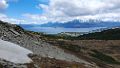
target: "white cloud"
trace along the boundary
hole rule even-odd
[[[77,19],[86,20],[86,21],[90,19],[100,20],[105,21],[120,21],[120,12],[118,13],[104,13],[100,14],[92,15],[81,16],[77,17]]]
[[[16,22],[18,23],[22,21],[22,22],[27,23],[32,23],[37,24],[41,23],[39,24],[50,22],[58,22],[56,21],[63,22],[68,21],[76,19],[88,20],[89,19],[94,19],[111,20],[119,20],[120,16],[120,8],[119,3],[120,5],[120,0],[50,0],[48,5],[42,4],[40,4],[36,7],[39,8],[43,9],[44,13],[40,14],[32,14],[26,13],[28,14],[23,14],[24,17],[27,17],[23,20],[19,20],[12,18],[10,18],[6,16],[6,17],[4,15],[0,17],[5,17],[1,19],[6,21],[15,23]],[[13,1],[11,2],[16,2],[19,0],[0,0],[0,11],[6,9],[8,6],[8,2]]]
[[[62,22],[71,20],[76,19],[104,19],[111,20],[109,19],[114,20],[118,20],[119,17],[120,19],[120,0],[50,0],[49,4],[47,5],[43,4],[39,4],[38,7],[43,9],[44,13],[42,14],[37,15],[31,14],[25,14],[24,16],[28,17],[26,18],[31,18],[33,20],[37,22],[37,21],[42,22],[42,23],[51,21],[53,22],[58,21]]]
[[[9,5],[8,2],[18,2],[18,0],[0,0],[0,11],[2,11],[6,9]]]
[[[36,24],[40,21],[38,20],[39,21],[35,20],[34,21],[29,19],[28,20],[26,19],[19,19],[8,17],[7,15],[0,13],[0,20],[6,22],[13,24]]]
[[[67,15],[68,16],[75,16],[90,15],[95,15],[96,14],[110,12],[115,11],[119,9],[120,9],[120,5],[119,7],[120,1],[116,0],[110,0],[112,1],[108,0],[70,0],[72,1],[66,0],[50,0],[50,5],[48,5],[48,9],[46,10],[45,8],[46,11],[51,12],[49,11],[53,11],[57,12],[58,11],[63,13]],[[42,5],[41,7],[44,9],[44,7]]]
[[[0,12],[0,20],[14,24],[27,23],[27,21],[13,18],[8,17],[7,15]],[[8,6],[9,5],[8,2],[17,2],[19,0],[0,0],[0,11],[1,11],[5,10]]]
[[[7,1],[5,0],[0,0],[0,10],[2,10],[8,7]]]
[[[0,20],[14,24],[26,23],[26,21],[25,20],[21,20],[13,18],[8,17],[7,15],[3,14],[0,13]]]
[[[18,0],[7,0],[5,1],[12,2],[18,2]]]

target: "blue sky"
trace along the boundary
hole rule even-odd
[[[43,13],[42,9],[38,8],[37,7],[38,4],[48,4],[48,1],[46,0],[38,0],[40,1],[36,0],[19,0],[18,2],[14,2],[13,4],[13,2],[9,2],[9,6],[6,10],[5,13],[9,16],[15,18],[21,18],[21,15],[27,13],[35,14],[39,14]]]
[[[1,0],[0,3],[0,12],[1,16],[6,16],[7,20],[10,18],[11,19],[21,20],[24,19],[28,20],[29,19],[23,16],[25,14],[34,14],[38,15],[44,13],[43,9],[39,7],[39,3],[40,4],[48,5],[49,4],[49,0]]]
[[[85,21],[89,20],[90,19],[95,19],[106,21],[120,21],[119,18],[120,20],[120,0],[69,0],[71,1],[67,0],[0,0],[0,20],[17,24],[19,23],[26,24],[41,24],[49,22],[59,22],[63,23],[67,21],[70,21],[75,19],[79,19]]]

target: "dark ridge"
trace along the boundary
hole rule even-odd
[[[78,39],[85,40],[89,40],[93,39],[98,40],[120,40],[120,28],[116,28],[114,29],[110,29],[99,32],[91,33],[82,35],[76,38]]]

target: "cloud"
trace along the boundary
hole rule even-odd
[[[24,20],[17,19],[8,17],[7,15],[0,13],[0,20],[14,24],[18,24],[25,23],[27,22]]]
[[[8,2],[18,2],[18,0],[5,0]]]
[[[18,0],[0,0],[0,11],[3,11],[10,5],[7,3],[12,2],[18,2]]]
[[[6,22],[13,24],[38,24],[39,21],[36,21],[35,19],[35,21],[28,19],[29,20],[25,19],[19,19],[8,17],[6,14],[0,13],[0,20]]]
[[[48,5],[44,4],[39,4],[38,7],[42,9],[43,9],[44,13],[42,14],[34,15],[36,14],[24,14],[25,17],[30,18],[35,21],[36,19],[36,23],[38,21],[44,23],[42,22],[47,22],[51,21],[54,22],[58,21],[60,22],[69,21],[75,19],[98,19],[111,20],[109,19],[114,20],[112,19],[117,20],[118,20],[119,17],[120,19],[120,0],[50,0]]]
[[[7,1],[5,0],[0,0],[0,10],[3,10],[7,8],[8,6]]]
[[[58,11],[63,13],[68,16],[78,16],[89,15],[93,15],[103,13],[113,12],[119,9],[120,9],[120,5],[119,7],[120,1],[116,0],[70,0],[72,1],[64,0],[50,0],[50,4],[48,5],[48,9],[46,10],[45,7],[41,6],[44,10],[48,11],[48,12],[52,11],[56,11],[57,12]]]

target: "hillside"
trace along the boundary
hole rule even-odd
[[[101,40],[99,39],[91,39],[89,37],[91,37],[90,35],[87,39],[86,37],[85,39],[83,34],[83,36],[79,37],[63,36],[47,35],[43,35],[43,38],[41,39],[47,40],[45,41],[55,46],[57,46],[68,51],[69,52],[74,54],[80,57],[81,58],[91,62],[93,62],[101,68],[120,68],[120,52],[119,54],[120,50],[120,42],[119,38],[113,37],[111,38],[110,36],[111,39],[102,38]],[[109,30],[106,30],[102,32],[108,31],[108,34],[109,33],[113,33],[111,32],[109,32],[109,31]],[[100,33],[98,37],[101,36],[103,36],[102,34],[100,35]],[[113,30],[117,30],[115,29],[109,29],[111,30],[110,31]],[[110,37],[105,34],[103,34],[107,36],[105,37]],[[120,32],[114,31],[118,33]],[[115,32],[114,35],[116,35]],[[85,34],[88,35],[90,34]],[[110,40],[113,39],[115,40]],[[119,29],[118,27],[117,29]],[[84,38],[80,38],[82,37]],[[103,40],[104,39],[106,40]]]
[[[12,51],[12,56],[14,56],[11,60],[5,59],[7,58],[1,58],[0,56],[0,67],[7,68],[46,68],[119,68],[120,66],[120,53],[119,55],[120,49],[119,51],[120,45],[119,40],[96,40],[88,37],[89,39],[90,40],[86,40],[88,38],[82,38],[87,36],[84,35],[80,37],[61,36],[57,36],[53,35],[54,36],[49,35],[45,35],[41,33],[37,32],[29,31],[25,30],[19,26],[17,25],[11,24],[4,22],[0,21],[0,37],[1,41],[7,42],[5,43],[0,43],[1,46],[6,45],[6,43],[8,43],[16,45],[29,50],[34,53],[27,55],[32,61],[31,63],[17,63],[10,61],[15,58],[17,54],[15,53],[18,51],[14,52],[17,49],[13,47],[7,48],[8,49],[10,50],[8,53],[11,51]],[[103,36],[104,34],[107,38],[107,35],[112,35],[119,34],[119,28],[115,28],[117,29],[112,29],[106,30],[102,32],[98,32],[99,36]],[[21,54],[24,50],[19,49],[19,47],[17,47]],[[6,49],[6,48],[3,48],[3,51],[9,51],[4,49]],[[21,59],[25,59],[24,56],[22,56],[24,58],[19,58]],[[89,37],[93,37],[95,36],[91,36]],[[116,37],[112,37],[112,39],[114,38]],[[80,40],[80,39],[84,39],[84,40]],[[93,33],[92,33],[90,34],[95,34]],[[88,34],[87,34],[85,35],[90,35]],[[23,53],[20,55],[20,56],[23,54]],[[13,50],[10,49],[12,48]],[[0,53],[1,55],[1,51]],[[6,55],[5,53],[4,55]],[[102,34],[99,34],[100,33]]]
[[[32,65],[34,66],[28,65],[29,66],[32,68],[35,68],[35,66],[44,68],[48,67],[49,68],[56,68],[56,66],[61,68],[61,64],[62,66],[62,68],[65,67],[65,68],[68,67],[72,67],[73,65],[77,65],[79,67],[83,66],[81,67],[85,68],[87,67],[89,68],[96,66],[96,65],[89,62],[85,60],[80,58],[75,55],[63,50],[63,49],[60,48],[56,46],[54,46],[41,39],[41,34],[36,32],[27,31],[22,28],[19,26],[12,24],[11,24],[4,22],[0,21],[0,37],[2,40],[10,42],[18,45],[27,49],[28,49],[34,53],[31,55],[29,55],[33,61]],[[52,65],[51,62],[54,61],[54,62]],[[9,61],[9,62],[11,61],[7,60],[5,61]],[[2,45],[1,42],[0,45]],[[3,62],[2,59],[1,61]],[[22,67],[25,68],[27,67]],[[5,60],[4,58],[3,60]],[[37,62],[36,60],[37,58]],[[16,65],[15,67],[17,67]],[[49,60],[46,60],[47,59]]]
[[[66,33],[62,34],[50,35],[51,34],[41,35],[49,39],[59,39],[72,40],[120,40],[120,28],[118,27],[115,28],[111,28],[99,30],[98,31],[96,30],[92,32],[86,33],[81,35],[75,36],[70,35],[71,33],[71,31],[68,35],[67,33],[65,34]],[[74,32],[73,31],[73,33],[74,33]],[[77,35],[77,34],[76,33],[76,35]]]
[[[103,32],[98,32],[86,34],[82,35],[77,38],[81,39],[85,39],[83,40],[87,39],[91,39],[102,40],[120,40],[120,28],[113,28],[115,29],[110,29],[102,31]]]

